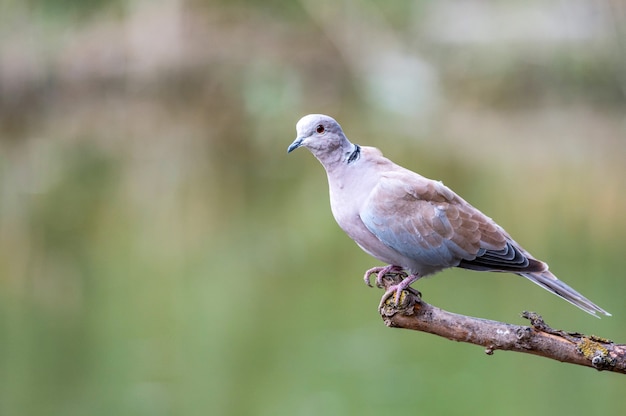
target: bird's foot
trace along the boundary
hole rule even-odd
[[[382,288],[384,287],[383,283],[383,279],[386,274],[391,272],[399,274],[404,272],[401,267],[393,265],[389,265],[382,267],[375,267],[367,270],[364,276],[364,280],[368,287],[372,287],[370,280],[370,276],[373,274],[376,274],[376,278],[375,282],[377,287]]]
[[[393,300],[397,306],[400,302],[402,291],[406,290],[417,297],[421,297],[421,293],[415,289],[411,288],[410,285],[419,279],[419,276],[412,274],[411,275],[404,277],[399,283],[388,286],[386,291],[383,295],[380,302],[379,307],[379,311],[383,310],[386,302],[391,296],[395,296]]]

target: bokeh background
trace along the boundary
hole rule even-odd
[[[330,213],[325,175],[317,161],[303,149],[286,156],[300,116],[318,111],[336,117],[354,142],[379,147],[392,159],[427,176],[440,179],[493,218],[568,283],[615,315],[599,321],[517,276],[450,270],[417,284],[428,302],[459,313],[518,323],[521,310],[537,311],[554,327],[600,335],[626,343],[626,215],[626,7],[622,1],[473,1],[273,0],[269,1],[133,0],[4,0],[0,5],[0,415],[152,415],[607,414],[624,414],[625,377],[519,354],[499,352],[489,358],[479,347],[384,327],[376,309],[382,291],[367,288],[360,279],[365,269],[379,264],[358,249],[337,227]]]

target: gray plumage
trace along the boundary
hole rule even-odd
[[[431,180],[398,165],[383,156],[377,148],[354,145],[347,139],[338,123],[331,117],[312,113],[302,118],[296,125],[297,137],[289,147],[288,153],[299,147],[307,147],[324,167],[328,178],[332,214],[339,225],[365,252],[390,266],[368,270],[365,277],[369,285],[369,274],[376,273],[378,282],[387,271],[404,269],[411,274],[400,283],[390,288],[383,297],[381,304],[393,294],[397,296],[417,279],[451,267],[458,267],[481,271],[511,272],[522,276],[595,316],[598,312],[606,315],[610,314],[555,277],[548,269],[548,265],[534,258],[510,237],[508,233],[488,217],[468,203],[440,182]]]

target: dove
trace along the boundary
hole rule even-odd
[[[362,250],[387,265],[367,270],[364,277],[366,284],[370,285],[370,277],[375,274],[377,286],[382,287],[382,280],[386,273],[403,273],[401,281],[388,287],[380,302],[380,309],[392,295],[397,303],[402,291],[408,289],[417,280],[448,268],[457,267],[476,271],[507,272],[522,276],[594,316],[598,313],[610,316],[610,314],[561,281],[549,271],[546,263],[535,258],[515,241],[506,231],[490,218],[464,200],[441,182],[429,179],[396,164],[387,158],[376,148],[350,143],[339,123],[327,115],[311,114],[303,117],[296,124],[297,137],[287,149],[288,154],[300,147],[307,148],[322,164],[327,174],[332,214],[340,227]]]

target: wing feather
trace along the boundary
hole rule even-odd
[[[476,270],[530,272],[547,270],[546,264],[534,259],[513,241],[507,233],[492,220],[473,207],[440,182],[436,182],[408,171],[386,173],[381,179],[370,195],[360,212],[361,219],[368,229],[383,243],[419,264],[442,268],[456,266]]]

